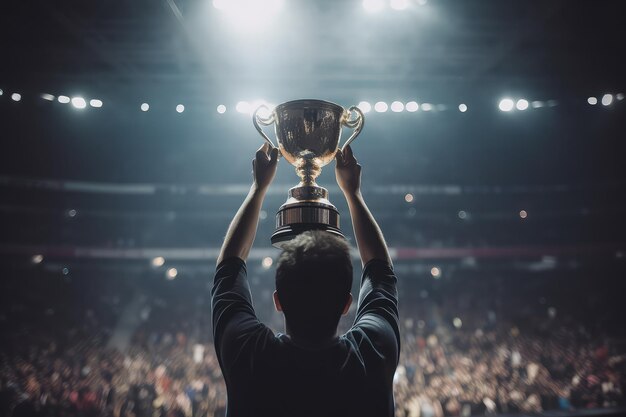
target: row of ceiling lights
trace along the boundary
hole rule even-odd
[[[383,114],[389,110],[398,113],[405,111],[414,112],[421,110],[425,112],[436,111],[444,111],[448,109],[447,105],[439,104],[423,103],[419,104],[415,100],[404,103],[400,101],[394,101],[389,104],[383,101],[379,101],[373,104],[367,101],[361,101],[357,106],[365,113],[373,111]],[[556,100],[540,101],[529,101],[523,98],[515,100],[511,98],[504,98],[499,101],[498,107],[502,112],[509,112],[516,110],[523,111],[530,108],[553,107],[557,105]],[[45,93],[40,96],[45,101],[57,101],[62,104],[70,104],[77,109],[85,109],[88,105],[94,108],[100,108],[104,105],[101,99],[86,99],[79,96],[71,97],[63,95],[55,96],[49,93]],[[593,95],[586,100],[589,105],[597,105],[600,101],[603,106],[611,106],[615,100],[620,101],[624,100],[624,92],[615,95],[606,93],[599,99]],[[252,102],[240,101],[234,106],[237,112],[250,115],[262,104],[268,104],[262,100]],[[227,109],[226,105],[220,103],[216,108],[217,113],[222,114],[226,113]],[[16,92],[11,94],[11,100],[18,102],[22,100],[22,95]],[[459,112],[465,113],[469,108],[467,104],[462,103],[457,106]],[[149,103],[145,102],[140,105],[140,111],[147,112],[151,108]],[[175,108],[176,112],[181,113],[185,112],[185,105],[179,103]],[[267,116],[266,109],[261,109],[260,116]],[[4,92],[0,88],[0,97]]]

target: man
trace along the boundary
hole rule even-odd
[[[275,334],[256,318],[246,274],[246,260],[255,237],[259,214],[265,194],[275,175],[279,151],[264,144],[253,159],[253,184],[249,193],[230,225],[217,262],[217,270],[212,291],[213,326],[215,348],[228,390],[227,417],[253,416],[284,417],[365,416],[385,417],[394,415],[392,384],[400,350],[396,282],[387,248],[380,230],[364,201],[360,191],[361,168],[349,147],[336,157],[336,179],[347,200],[363,268],[363,273],[355,322],[352,328],[339,338],[336,334],[339,317],[348,311],[351,301],[352,266],[348,246],[344,240],[322,231],[305,232],[286,245],[277,263],[275,306],[285,316],[286,334]]]

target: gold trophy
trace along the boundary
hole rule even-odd
[[[333,160],[338,149],[343,125],[354,130],[343,146],[342,150],[354,140],[362,130],[364,122],[364,115],[358,107],[353,106],[346,110],[341,106],[327,101],[306,99],[291,101],[278,105],[272,110],[266,105],[258,106],[253,115],[253,124],[266,141],[274,148],[273,142],[263,131],[260,125],[268,126],[274,124],[278,147],[281,155],[296,168],[296,172],[300,179],[300,183],[288,191],[288,199],[279,209],[276,216],[276,230],[271,237],[272,245],[279,248],[283,244],[306,230],[319,229],[344,237],[340,229],[338,209],[328,200],[328,190],[317,185],[315,180],[321,172],[321,168]],[[266,115],[258,114],[261,109],[266,109]]]

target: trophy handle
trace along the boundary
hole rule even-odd
[[[364,123],[364,115],[362,111],[356,106],[352,106],[348,109],[347,118],[343,122],[344,125],[350,128],[353,128],[354,130],[341,149],[342,153],[348,145],[359,135],[363,127]],[[353,112],[357,114],[355,119],[349,119]]]
[[[266,104],[262,104],[253,112],[253,124],[257,130],[265,140],[272,148],[277,147],[273,143],[269,137],[262,129],[260,125],[268,126],[272,124],[275,120],[274,113],[269,110],[271,110]],[[263,118],[257,114],[263,108],[264,108],[271,112],[269,118]]]

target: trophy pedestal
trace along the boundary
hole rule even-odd
[[[276,216],[276,230],[271,237],[271,241],[272,245],[278,248],[298,235],[308,230],[323,230],[341,237],[345,238],[339,227],[339,211],[327,199],[328,192],[325,188],[314,186],[303,186],[295,187],[289,190],[289,198],[287,202],[281,206]]]

